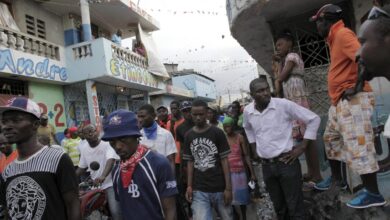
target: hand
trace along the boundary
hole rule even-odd
[[[272,57],[272,59],[276,62],[280,62],[281,61],[281,57],[280,53],[276,52],[278,53],[275,53]]]
[[[225,189],[224,194],[224,200],[225,206],[227,206],[231,204],[232,200],[232,190],[230,189]]]
[[[358,92],[353,88],[350,88],[346,90],[345,90],[342,95],[342,100],[346,100],[345,99],[349,101],[353,98],[352,97]]]
[[[102,176],[100,177],[99,177],[95,179],[94,180],[93,182],[95,186],[99,185],[103,183],[105,179],[106,178]]]
[[[294,146],[292,150],[282,157],[280,160],[281,161],[286,164],[291,164],[305,151],[305,147],[304,147],[301,145],[296,145],[298,146]]]
[[[190,203],[192,203],[193,196],[193,192],[192,187],[187,187],[186,194],[185,193],[186,200]]]

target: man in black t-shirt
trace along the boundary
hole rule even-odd
[[[186,135],[184,143],[184,150],[183,159],[188,161],[187,168],[187,184],[186,197],[188,201],[192,203],[191,207],[194,219],[212,219],[211,207],[215,207],[221,218],[225,220],[229,220],[233,219],[231,202],[232,198],[232,192],[228,161],[228,156],[230,152],[230,148],[225,135],[222,130],[214,126],[209,125],[206,120],[208,105],[203,101],[197,100],[192,103],[191,115],[195,125]]]
[[[37,219],[76,220],[80,219],[80,206],[78,194],[78,185],[72,162],[67,154],[61,149],[48,146],[44,146],[37,141],[37,131],[39,126],[40,108],[36,103],[24,97],[18,97],[9,100],[7,105],[0,107],[0,113],[2,116],[2,132],[9,143],[15,143],[19,154],[18,158],[8,165],[2,174],[1,193],[1,203],[5,208],[9,219]]]

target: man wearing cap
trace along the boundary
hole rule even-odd
[[[152,105],[147,104],[140,107],[137,112],[137,117],[138,121],[142,128],[141,133],[142,137],[139,143],[165,156],[170,162],[173,172],[175,172],[175,155],[177,151],[174,139],[171,133],[167,130],[161,128],[155,120],[156,114],[154,109]]]
[[[123,219],[128,220],[173,220],[176,218],[175,197],[177,193],[176,181],[169,163],[166,157],[156,152],[150,150],[139,143],[139,138],[142,136],[139,129],[136,114],[126,110],[118,110],[111,113],[103,123],[104,134],[102,140],[109,142],[121,159],[115,164],[112,172],[113,178],[113,185],[116,198],[120,203]]]
[[[82,143],[79,148],[80,152],[80,160],[79,165],[76,171],[76,175],[81,178],[88,171],[92,180],[94,181],[95,185],[99,185],[101,189],[105,191],[107,200],[112,218],[114,220],[120,220],[122,219],[119,202],[115,198],[111,173],[115,160],[119,160],[119,156],[115,152],[108,142],[100,140],[100,133],[95,125],[90,124],[85,126],[82,130],[83,136],[85,137],[86,141]],[[95,170],[91,169],[90,164],[93,162],[99,162],[99,169]]]
[[[68,130],[70,138],[67,139],[64,144],[64,149],[71,159],[74,165],[75,169],[77,169],[79,163],[80,157],[80,153],[78,147],[80,143],[81,140],[77,132],[78,131],[77,127],[72,127],[68,129]]]
[[[51,124],[48,123],[48,117],[46,114],[42,114],[40,118],[40,125],[38,129],[38,135],[48,135],[46,136],[50,137],[50,145],[57,144],[59,144],[58,140],[57,140],[55,135],[56,133],[55,127]]]
[[[373,92],[367,81],[364,81],[360,87],[356,87],[358,76],[358,66],[355,62],[355,56],[360,47],[359,43],[356,36],[350,29],[346,28],[341,18],[342,12],[341,8],[332,4],[326,4],[310,19],[316,23],[319,34],[326,39],[330,50],[330,64],[328,76],[328,90],[332,105],[329,110],[328,121],[324,135],[325,150],[329,161],[332,173],[331,181],[327,180],[316,184],[315,188],[322,190],[326,190],[330,188],[335,189],[340,186],[342,181],[341,166],[341,161],[345,162],[353,171],[358,173],[362,180],[364,188],[356,197],[346,204],[353,208],[365,208],[373,206],[380,206],[386,203],[379,191],[376,177],[376,173],[379,169],[378,163],[375,157],[374,135],[371,123],[371,118],[375,101]]]
[[[175,100],[171,102],[170,106],[172,115],[171,119],[168,123],[168,127],[173,135],[176,145],[177,151],[175,160],[176,166],[175,174],[178,186],[179,194],[177,200],[177,213],[178,219],[186,219],[192,215],[191,212],[190,207],[184,196],[186,186],[185,165],[182,160],[182,148],[184,140],[184,133],[194,126],[193,125],[192,120],[188,119],[191,118],[190,112],[191,106],[191,102],[187,101],[184,101],[181,103]]]
[[[164,106],[160,106],[156,109],[157,111],[157,117],[159,126],[162,128],[169,130],[169,127],[168,129],[167,124],[171,117],[172,116],[168,114],[168,108]]]
[[[0,107],[0,112],[2,116],[2,132],[9,143],[15,143],[19,154],[17,159],[9,164],[2,174],[1,202],[6,209],[8,219],[70,219],[68,220],[80,219],[80,206],[78,194],[78,185],[75,173],[73,171],[73,165],[68,155],[64,153],[61,149],[44,146],[37,141],[37,132],[39,125],[40,109],[38,105],[31,100],[24,97],[17,97],[9,100],[7,105]]]

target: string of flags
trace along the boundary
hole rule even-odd
[[[174,15],[199,15],[218,16],[225,16],[227,15],[226,12],[221,11],[217,11],[199,10],[177,10],[167,9],[153,8],[149,8],[145,10],[147,10],[151,12],[166,13],[168,13]]]

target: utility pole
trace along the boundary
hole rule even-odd
[[[229,105],[231,102],[231,100],[230,89],[227,89],[228,93],[229,101]]]

